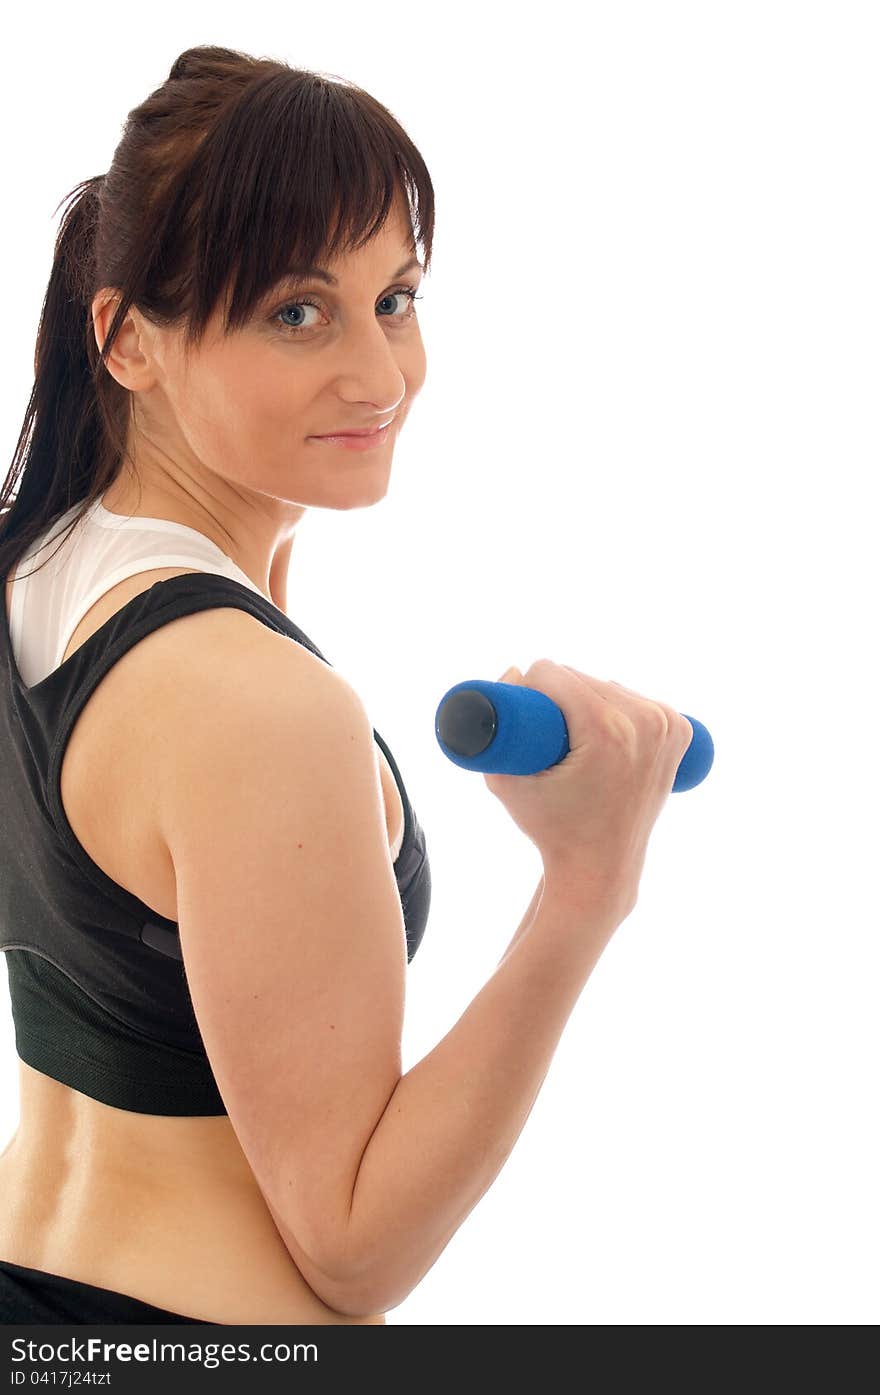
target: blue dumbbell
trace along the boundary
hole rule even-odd
[[[561,709],[547,694],[526,686],[477,679],[456,684],[443,697],[435,714],[435,733],[442,751],[453,762],[462,768],[485,773],[532,775],[561,761],[569,751],[568,730]],[[714,744],[704,724],[684,713],[693,728],[693,737],[679,765],[672,792],[688,791],[705,779],[714,761]]]

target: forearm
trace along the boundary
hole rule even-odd
[[[365,1149],[354,1185],[344,1249],[355,1311],[386,1310],[404,1300],[428,1270],[503,1167],[527,1119],[569,1016],[589,975],[619,921],[604,909],[591,910],[542,886],[533,898],[534,917],[526,916],[497,969],[443,1040],[400,1079]]]
[[[498,968],[504,962],[513,947],[520,939],[525,931],[532,923],[543,895],[545,878],[542,873],[528,908],[520,924],[508,945],[503,956],[499,961]]]

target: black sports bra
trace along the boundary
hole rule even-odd
[[[141,639],[176,618],[218,606],[237,606],[329,662],[309,637],[265,597],[229,577],[199,571],[159,581],[123,606],[41,682],[26,687],[14,659],[5,606],[0,607],[0,764],[4,807],[0,840],[0,949],[5,952],[18,1056],[34,1068],[98,1100],[120,1109],[167,1115],[217,1115],[226,1113],[201,1037],[188,990],[176,922],[164,918],[108,876],[90,857],[69,825],[60,796],[60,769],[68,738],[91,693],[113,665]],[[407,961],[411,963],[423,936],[430,908],[431,880],[425,837],[390,749],[373,729],[398,784],[404,809],[404,837],[394,867],[406,929]]]

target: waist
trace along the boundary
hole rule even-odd
[[[22,1123],[0,1160],[0,1259],[115,1290],[164,1308],[218,1323],[346,1324],[385,1323],[383,1314],[354,1319],[331,1308],[309,1287],[285,1246],[228,1118],[138,1115],[110,1108],[20,1064]],[[25,1072],[40,1077],[35,1083],[25,1078]]]

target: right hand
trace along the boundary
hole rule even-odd
[[[483,774],[487,785],[542,855],[547,886],[557,882],[627,916],[635,905],[650,832],[671,791],[679,765],[694,735],[690,722],[674,708],[642,696],[614,682],[606,682],[565,665],[540,658],[523,674],[511,668],[498,681],[526,686],[545,693],[560,707],[566,723],[570,749],[562,761],[532,775]]]

